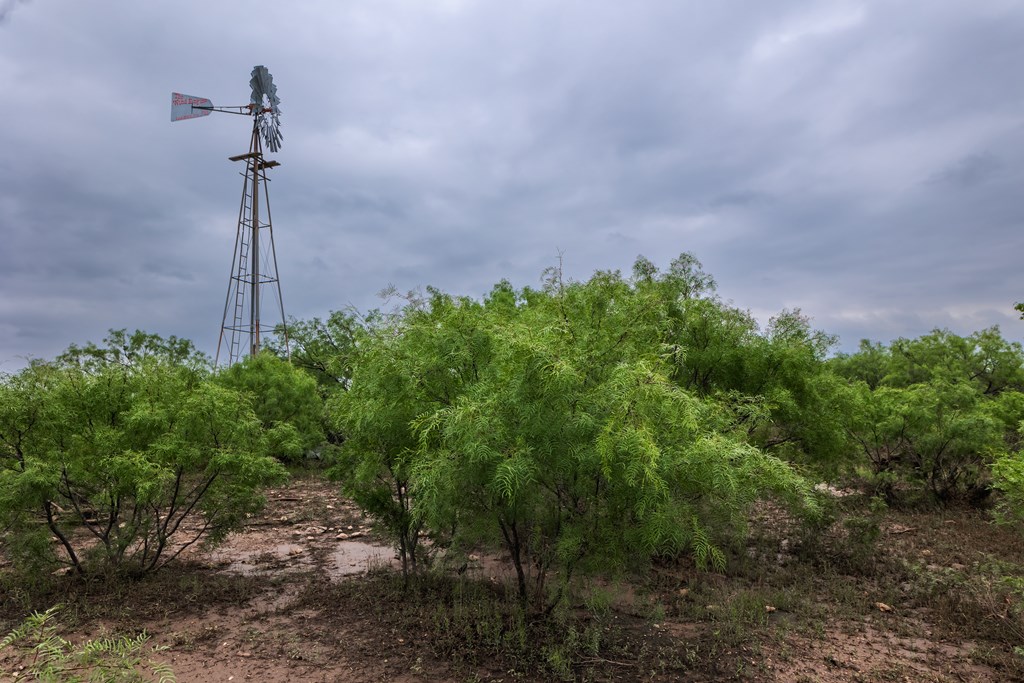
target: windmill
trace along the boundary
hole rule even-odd
[[[278,273],[269,201],[267,170],[281,165],[277,161],[265,159],[263,153],[264,143],[270,152],[278,152],[281,146],[279,98],[272,77],[264,65],[253,67],[250,83],[251,97],[249,105],[217,107],[207,98],[172,93],[171,121],[176,121],[207,116],[213,111],[249,116],[254,120],[248,153],[228,157],[232,162],[245,162],[244,179],[233,259],[215,361],[218,366],[222,355],[229,366],[244,356],[259,354],[263,334],[275,330],[275,325],[267,325],[261,313],[266,292],[276,299],[287,350],[288,344],[283,301]]]

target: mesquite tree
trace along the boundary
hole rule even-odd
[[[858,353],[838,357],[830,363],[837,373],[849,381],[853,399],[848,405],[847,427],[851,436],[869,462],[878,487],[891,499],[903,488],[924,489],[935,502],[944,503],[961,497],[979,501],[988,495],[994,473],[997,488],[1009,489],[1020,458],[1020,422],[1024,415],[1024,351],[1019,344],[1005,341],[995,327],[963,337],[941,329],[915,339],[895,339],[889,346],[862,342]]]
[[[114,331],[105,346],[74,347],[53,363],[36,363],[0,383],[0,518],[7,524],[13,545],[37,556],[49,548],[48,537],[57,537],[63,561],[82,574],[94,568],[141,573],[159,568],[202,537],[215,542],[263,504],[258,488],[286,476],[282,467],[266,454],[267,434],[251,408],[249,396],[211,382],[208,364],[186,341]]]
[[[360,347],[348,391],[335,392],[328,400],[328,413],[334,430],[345,437],[332,474],[343,481],[343,491],[374,516],[396,541],[405,577],[418,566],[419,537],[423,526],[423,514],[413,514],[414,467],[420,447],[416,421],[423,416],[453,403],[487,357],[484,340],[475,330],[476,322],[471,315],[456,316],[469,310],[451,305],[450,298],[434,291],[429,307],[414,299],[402,314],[370,318],[357,332],[354,345]]]
[[[317,384],[311,375],[269,352],[265,351],[255,356],[250,356],[219,373],[216,380],[222,385],[250,396],[254,411],[267,432],[274,440],[268,444],[269,453],[280,460],[294,463],[320,446],[324,440],[323,417],[323,401],[317,389]]]
[[[774,495],[808,511],[815,506],[806,483],[787,464],[747,444],[730,408],[679,386],[671,377],[674,352],[666,340],[668,313],[683,290],[689,296],[710,284],[677,268],[662,276],[638,263],[643,277],[667,286],[645,287],[616,273],[599,273],[585,283],[565,282],[558,268],[548,271],[543,289],[517,291],[503,281],[481,302],[433,291],[388,324],[367,332],[349,390],[329,407],[348,437],[343,449],[350,489],[392,510],[404,556],[422,524],[438,544],[503,546],[514,565],[519,595],[553,607],[574,571],[607,571],[659,555],[692,552],[700,564],[722,567],[726,559],[722,549],[740,531],[747,506],[759,496]],[[551,575],[560,578],[549,592]]]

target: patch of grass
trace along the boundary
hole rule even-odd
[[[622,618],[611,609],[611,593],[595,592],[589,600],[580,600],[577,607],[567,603],[547,615],[533,613],[521,605],[513,589],[487,581],[427,574],[414,579],[404,591],[401,577],[389,571],[369,575],[360,580],[318,585],[300,596],[295,608],[318,609],[326,624],[337,618],[351,621],[354,615],[368,622],[365,632],[379,632],[382,628],[416,636],[417,645],[431,657],[454,664],[467,677],[482,666],[507,679],[521,676],[533,680],[603,680],[644,665],[660,669],[677,665],[674,640],[670,653],[661,649],[656,628],[653,639],[646,636],[653,630],[650,621],[641,617]],[[407,662],[392,662],[399,670],[410,670],[421,651],[408,649]],[[594,612],[585,608],[588,602],[598,607]]]
[[[200,613],[212,607],[241,605],[282,580],[273,578],[219,574],[184,564],[171,566],[136,580],[120,576],[96,577],[84,580],[72,575],[53,577],[32,587],[4,594],[0,601],[0,626],[9,629],[33,611],[41,612],[57,602],[64,605],[61,615],[62,623],[73,625],[99,619],[129,623],[165,617],[183,610]],[[10,578],[0,576],[0,585]]]
[[[961,566],[956,568],[943,566],[914,564],[912,570],[915,580],[911,585],[910,597],[914,604],[931,609],[940,624],[962,637],[981,638],[1013,648],[1024,646],[1024,575],[1020,566],[997,561],[976,563],[969,567]]]

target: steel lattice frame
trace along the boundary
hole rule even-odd
[[[269,292],[276,300],[280,325],[284,335],[286,350],[288,345],[286,322],[278,272],[269,200],[267,170],[279,166],[278,162],[265,160],[263,153],[263,136],[260,126],[260,114],[256,113],[254,120],[249,152],[229,159],[246,163],[233,259],[215,361],[218,366],[223,356],[226,365],[233,364],[246,355],[257,355],[261,348],[261,337],[278,329],[276,324],[267,325],[262,316],[264,294]]]

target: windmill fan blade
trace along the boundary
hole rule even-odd
[[[250,81],[251,93],[251,103],[258,106],[262,106],[263,102],[263,93],[265,90],[263,82],[263,78],[264,74],[269,74],[265,67],[256,65],[253,69]]]
[[[253,68],[250,84],[252,90],[251,103],[263,108],[265,97],[271,110],[276,114],[280,114],[279,106],[280,100],[277,94],[276,86],[273,82],[273,78],[265,66],[259,65]]]
[[[265,114],[259,120],[260,133],[270,151],[275,153],[280,150],[283,136],[279,129],[280,123],[276,115],[272,114]]]

